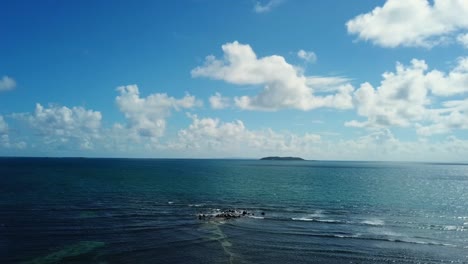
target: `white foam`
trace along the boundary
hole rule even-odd
[[[445,225],[443,229],[449,231],[453,231],[458,230],[458,227],[453,225],[447,225],[446,227]]]
[[[362,221],[361,220],[361,224],[376,226],[382,226],[384,225],[384,221],[379,219],[370,219]]]
[[[468,231],[468,223],[464,223],[463,226],[447,225],[443,227],[443,230],[450,231],[454,231],[461,232]]]
[[[187,206],[192,207],[201,207],[205,205],[203,204],[190,204]]]
[[[326,219],[320,219],[305,217],[300,217],[296,218],[291,218],[292,220],[297,221],[311,221],[327,223],[341,223],[341,221],[340,220]]]
[[[340,220],[326,219],[317,219],[314,221],[329,223],[341,223],[341,222]]]
[[[264,219],[264,217],[256,216],[251,216],[253,215],[247,217],[250,217],[248,218],[259,219]]]
[[[169,201],[168,200],[168,204],[173,204],[175,202]]]
[[[313,221],[316,219],[309,218],[301,217],[299,218],[292,218],[292,220],[297,221]]]
[[[348,235],[339,235],[335,234],[337,235],[333,235],[334,237],[341,238],[357,238],[361,235],[360,234]]]
[[[316,210],[314,213],[309,215],[310,217],[315,218],[320,218],[324,217],[323,212],[323,210]]]

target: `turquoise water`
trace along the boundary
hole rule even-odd
[[[468,263],[468,166],[463,164],[386,163],[370,162],[217,160],[87,159],[51,159],[1,158],[0,163],[0,263],[393,263]],[[244,209],[256,215],[230,220],[198,220],[198,213],[210,214],[225,209]]]

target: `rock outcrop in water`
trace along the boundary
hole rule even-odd
[[[198,215],[198,219],[201,220],[208,220],[212,219],[225,220],[239,218],[249,216],[254,216],[255,214],[246,210],[239,210],[229,209],[223,211],[219,210],[214,211],[216,212],[210,213],[199,213]],[[264,215],[264,212],[262,212],[262,215]]]
[[[277,160],[294,161],[300,161],[305,160],[299,157],[284,157],[274,156],[270,156],[268,157],[264,157],[259,160]]]

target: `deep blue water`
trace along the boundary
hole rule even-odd
[[[90,159],[0,158],[0,263],[305,263],[468,263],[468,165],[452,164],[304,161],[206,160]],[[211,214],[218,209],[246,209],[256,216],[227,220],[198,220],[198,213]]]

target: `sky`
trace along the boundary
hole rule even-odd
[[[0,33],[0,156],[172,158],[258,158],[264,156],[299,156],[307,159],[328,160],[372,160],[468,162],[468,0],[374,0],[344,1],[270,0],[102,1],[18,0],[1,2]]]

